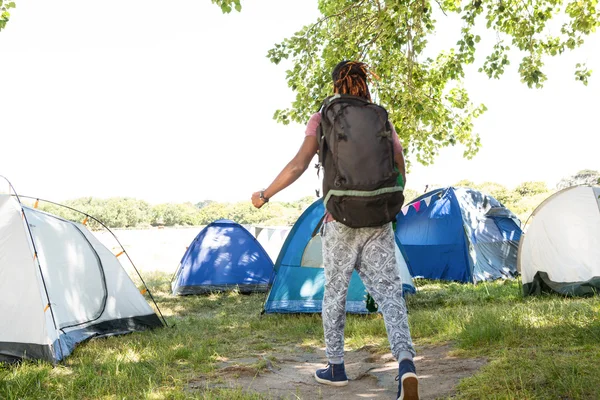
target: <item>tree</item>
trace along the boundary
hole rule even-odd
[[[204,200],[197,203],[196,202],[196,207],[199,209],[201,209],[215,202],[214,200]]]
[[[533,196],[539,194],[549,192],[545,182],[534,182],[530,181],[528,182],[524,182],[517,186],[515,190],[519,195],[524,197],[527,196]]]
[[[560,190],[572,186],[584,184],[593,185],[600,182],[600,172],[598,171],[585,169],[578,172],[574,175],[561,179],[557,185],[557,189]]]
[[[201,225],[206,225],[216,220],[229,218],[228,208],[229,204],[214,202],[204,207],[200,210],[199,223]]]
[[[285,124],[291,121],[304,123],[330,92],[330,70],[342,59],[360,60],[376,67],[381,80],[374,80],[374,92],[378,101],[387,108],[406,151],[424,165],[432,163],[441,148],[460,144],[464,146],[464,157],[470,158],[476,154],[480,146],[479,136],[473,132],[473,120],[485,112],[486,106],[473,104],[462,84],[466,66],[475,62],[476,50],[484,46],[477,32],[486,29],[495,33],[496,41],[487,52],[479,70],[491,78],[501,78],[511,59],[520,57],[519,72],[522,81],[530,87],[541,88],[547,77],[542,70],[546,58],[562,54],[583,45],[585,36],[595,31],[600,19],[597,0],[572,0],[565,5],[559,0],[537,0],[515,1],[481,0],[319,0],[318,6],[322,16],[318,21],[302,28],[292,36],[275,45],[268,53],[268,57],[275,65],[288,58],[293,66],[287,72],[287,84],[297,95],[290,107],[276,111],[273,118]],[[455,46],[430,57],[424,55],[428,41],[435,33],[436,19],[443,16],[461,18],[463,25]],[[240,0],[211,0],[227,12],[241,9]],[[591,72],[584,64],[576,64],[575,78],[586,85]],[[561,22],[563,26],[558,30],[554,25]]]
[[[306,196],[302,198],[293,203],[296,208],[301,211],[304,211],[305,209],[316,201],[316,198],[313,196]]]
[[[453,185],[452,186],[456,187],[475,188],[477,185],[473,182],[469,180],[465,179],[464,179],[457,182]]]
[[[0,31],[6,27],[6,25],[10,18],[10,14],[9,10],[16,7],[16,5],[14,1],[7,2],[3,0],[0,0]]]
[[[157,205],[152,208],[152,212],[151,225],[158,225],[173,226],[178,225],[196,225],[203,224],[201,211],[191,203],[173,204],[166,203]]]
[[[413,200],[420,196],[421,194],[414,190],[409,188],[410,189],[405,189],[403,193],[405,198],[405,202],[404,203],[405,205],[409,203]]]
[[[517,199],[517,195],[514,191],[510,190],[503,185],[493,182],[485,182],[480,184],[475,184],[471,187],[483,193],[491,196],[497,200],[501,203],[506,207],[510,208],[509,206],[514,203]]]

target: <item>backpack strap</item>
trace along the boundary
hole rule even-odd
[[[387,121],[386,119],[384,131],[379,133],[379,136],[392,139],[392,132],[391,125],[389,119]]]
[[[319,172],[323,165],[324,159],[324,154],[326,150],[326,146],[323,133],[322,126],[323,116],[324,118],[323,112],[333,96],[328,96],[330,97],[325,98],[322,103],[318,112],[321,114],[321,122],[317,127],[316,133],[318,146],[318,163],[315,167],[317,168],[317,177],[319,177]]]

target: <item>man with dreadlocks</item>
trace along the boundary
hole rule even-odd
[[[418,399],[418,380],[413,359],[415,352],[409,330],[406,307],[402,293],[402,283],[396,263],[395,242],[392,224],[404,201],[403,190],[406,179],[402,146],[384,108],[372,103],[367,82],[371,74],[364,62],[342,61],[333,70],[334,95],[324,101],[321,110],[313,115],[308,122],[304,140],[298,152],[267,188],[252,195],[252,204],[259,209],[273,196],[297,180],[308,167],[315,154],[319,153],[319,161],[324,166],[323,193],[326,212],[321,230],[325,276],[325,288],[322,311],[328,366],[315,372],[315,379],[320,383],[336,386],[348,385],[344,364],[344,333],[346,314],[346,297],[351,276],[355,268],[382,312],[392,352],[399,363],[399,376],[398,399],[407,400]]]

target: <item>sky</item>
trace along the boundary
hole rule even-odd
[[[166,3],[153,0],[132,0],[110,3],[67,0],[52,3],[45,0],[20,0],[11,12],[11,20],[0,34],[0,174],[8,178],[20,194],[58,201],[85,196],[103,197],[128,196],[152,202],[247,201],[253,192],[267,187],[297,151],[303,139],[305,127],[301,124],[280,125],[272,119],[275,109],[288,107],[295,96],[285,81],[285,66],[272,64],[265,55],[272,46],[318,18],[317,0],[277,0],[243,1],[242,13],[225,14],[208,0],[179,0]],[[596,33],[582,49],[563,57],[549,60],[545,71],[550,78],[543,89],[530,89],[519,81],[516,61],[502,80],[489,80],[472,67],[464,82],[475,104],[484,103],[489,110],[475,122],[475,131],[481,135],[482,147],[475,159],[463,160],[461,146],[444,149],[433,165],[425,167],[413,160],[406,187],[422,192],[426,185],[449,185],[463,179],[497,182],[512,187],[527,180],[544,181],[552,187],[562,178],[583,169],[600,169],[600,37]],[[320,183],[312,167],[295,183],[273,199],[289,201],[314,194]],[[431,42],[432,51],[453,45],[458,27],[444,22]],[[583,61],[597,71],[587,87],[573,80],[574,64]],[[6,191],[7,184],[0,183],[0,191]]]

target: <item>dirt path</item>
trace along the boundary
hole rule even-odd
[[[333,399],[337,400],[362,399],[395,399],[397,388],[395,378],[397,374],[397,363],[390,354],[380,355],[373,355],[367,347],[354,351],[347,351],[345,355],[346,370],[350,381],[346,387],[334,388],[316,383],[313,377],[315,369],[324,367],[325,356],[323,349],[310,353],[272,354],[277,359],[273,362],[260,358],[237,360],[224,360],[222,367],[215,376],[199,378],[190,384],[190,389],[196,390],[209,387],[242,387],[245,391],[262,393],[273,399]],[[447,398],[453,395],[456,384],[463,378],[472,375],[487,362],[483,359],[467,359],[452,357],[447,354],[452,348],[448,345],[420,348],[418,356],[415,360],[420,378],[420,391],[421,399],[430,399]],[[257,373],[255,365],[260,361],[268,363],[266,369]]]

